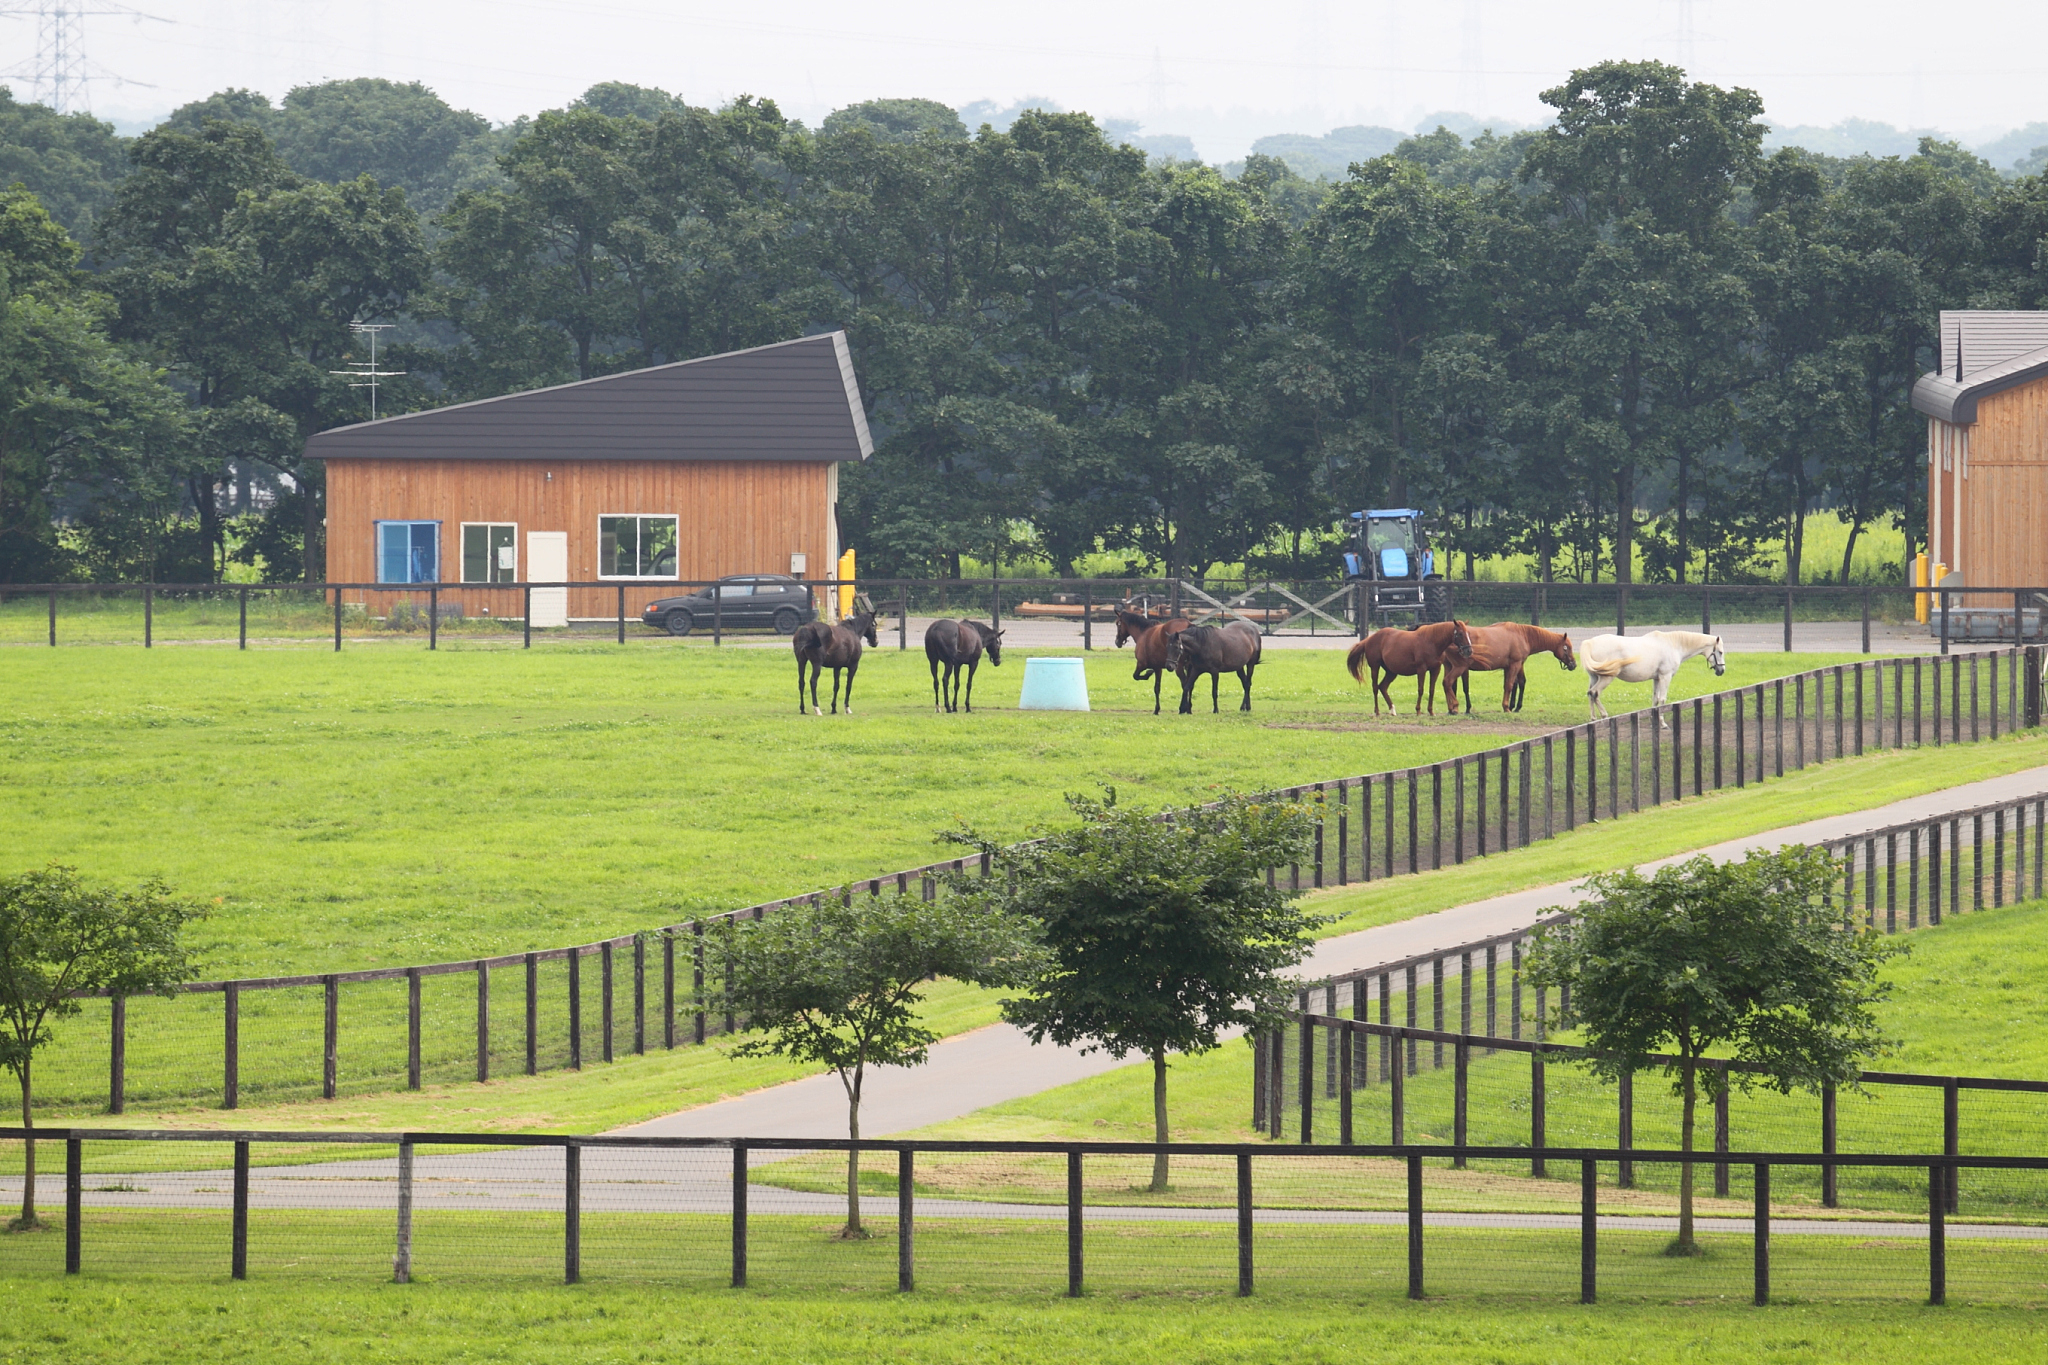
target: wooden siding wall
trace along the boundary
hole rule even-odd
[[[678,518],[678,577],[699,580],[740,573],[787,573],[792,552],[807,554],[809,578],[830,577],[832,548],[831,465],[799,462],[373,460],[336,458],[328,461],[328,577],[335,582],[375,582],[375,523],[386,519],[441,522],[441,577],[450,584],[461,577],[461,525],[466,522],[516,523],[519,578],[527,577],[527,533],[534,531],[566,531],[571,580],[598,579],[598,517],[617,514],[674,515]],[[518,616],[522,605],[519,591],[462,585],[458,597],[468,615]],[[611,618],[618,609],[615,588],[572,590],[569,608],[572,618]],[[626,613],[634,618],[647,600],[676,591],[657,579],[626,582]],[[418,589],[347,593],[379,616],[400,598],[420,599]]]
[[[1982,398],[1975,423],[1969,429],[1967,466],[1949,487],[1956,490],[1960,518],[1957,559],[1951,565],[1963,571],[1965,583],[1975,586],[2048,586],[2048,379]]]

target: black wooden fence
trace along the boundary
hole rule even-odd
[[[725,1003],[720,931],[730,924],[830,896],[937,893],[946,875],[989,871],[987,859],[944,861],[728,913],[587,944],[406,967],[190,983],[171,997],[108,1001],[99,1007],[103,1053],[75,1026],[39,1061],[39,1102],[76,1109],[100,1099],[117,1114],[131,1101],[216,1095],[227,1109],[254,1095],[336,1094],[355,1089],[551,1070],[703,1041],[735,1024]],[[1817,763],[1880,749],[1975,742],[2040,724],[2040,646],[1948,656],[1886,659],[1836,666],[1592,723],[1431,765],[1288,787],[1286,797],[1320,803],[1311,859],[1272,874],[1299,888],[1340,885],[1444,867],[1545,840],[1580,824],[1782,776]],[[1885,868],[1887,905],[1916,924],[1921,886],[1934,915],[1938,890],[1927,881],[1946,855],[1949,879],[1960,876],[1953,836],[1928,825],[1904,832],[1905,864],[1884,834],[1867,836],[1861,868]],[[2003,869],[2004,842],[1992,843],[1993,870]],[[1880,894],[1866,869],[1862,895]]]
[[[1785,1257],[1793,1296],[1815,1296],[1815,1260],[1839,1259],[1832,1285],[1850,1297],[1948,1301],[1951,1263],[1959,1259],[1971,1300],[2039,1301],[2038,1230],[2025,1225],[1948,1227],[1958,1173],[2041,1174],[2048,1157],[1751,1150],[1691,1153],[1611,1145],[1559,1147],[1544,1156],[1579,1179],[1578,1201],[1546,1216],[1476,1210],[1468,1193],[1455,1213],[1439,1211],[1441,1164],[1520,1163],[1530,1155],[1517,1147],[1358,1143],[1331,1145],[920,1141],[411,1133],[159,1131],[53,1128],[34,1136],[64,1146],[62,1238],[9,1238],[4,1267],[10,1279],[56,1274],[247,1277],[384,1275],[530,1273],[506,1248],[550,1223],[558,1281],[637,1276],[675,1284],[796,1286],[810,1281],[801,1262],[831,1264],[832,1287],[914,1291],[931,1242],[941,1250],[940,1285],[1035,1293],[1062,1271],[1066,1295],[1127,1288],[1132,1254],[1155,1257],[1150,1285],[1167,1293],[1206,1289],[1250,1295],[1265,1275],[1351,1297],[1516,1292],[1506,1266],[1547,1260],[1547,1290],[1595,1303],[1613,1273],[1652,1256],[1669,1221],[1603,1212],[1603,1167],[1739,1166],[1750,1191],[1747,1216],[1706,1216],[1702,1235],[1739,1258],[1684,1259],[1654,1296],[1691,1302],[1737,1292],[1760,1306],[1771,1301]],[[794,1206],[772,1181],[773,1162],[855,1149],[877,1157],[895,1185],[876,1224],[881,1254],[854,1258],[821,1221],[830,1203]],[[1802,1219],[1777,1196],[1773,1175],[1815,1168],[1883,1171],[1920,1190],[1917,1209],[1879,1224]],[[1236,1199],[1159,1208],[1124,1188],[1090,1198],[1087,1176],[1098,1165],[1145,1159],[1164,1149],[1179,1170],[1220,1164]],[[929,1197],[922,1164],[980,1156],[1064,1166],[1064,1208],[1056,1174],[1026,1203]],[[169,1144],[187,1145],[190,1167],[213,1168],[228,1147],[232,1174],[135,1204],[124,1197],[153,1192],[130,1181],[88,1187],[86,1150],[130,1149],[162,1173]],[[546,1157],[517,1176],[517,1200],[491,1202],[490,1155]],[[294,1182],[251,1158],[332,1156]],[[451,1265],[451,1250],[479,1234],[493,1241],[482,1266]],[[1376,1176],[1393,1196],[1362,1194],[1358,1176]],[[418,1178],[432,1179],[432,1201],[417,1200]],[[1888,1254],[1875,1275],[1867,1256],[1874,1245]],[[0,1128],[0,1142],[30,1136],[23,1128]],[[1234,1255],[1216,1230],[1235,1227]]]

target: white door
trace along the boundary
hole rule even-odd
[[[568,578],[567,533],[530,531],[528,535],[527,554],[528,581],[536,583],[565,582]],[[567,627],[568,623],[568,592],[567,588],[551,587],[531,589],[531,626],[543,628]]]

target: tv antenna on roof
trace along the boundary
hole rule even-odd
[[[383,371],[377,368],[376,352],[379,332],[390,329],[396,324],[372,324],[350,323],[351,332],[369,337],[370,357],[366,368],[364,362],[350,362],[350,369],[329,371],[333,375],[348,377],[356,381],[351,383],[351,388],[368,388],[370,392],[371,420],[378,420],[378,382],[381,378],[404,376],[406,371]]]
[[[155,89],[150,83],[132,80],[100,68],[85,55],[84,18],[111,15],[167,23],[174,21],[105,0],[75,0],[70,4],[43,2],[0,4],[0,17],[36,16],[39,25],[35,57],[0,72],[0,76],[26,78],[31,84],[33,101],[44,103],[60,115],[90,110],[89,84],[96,79]]]

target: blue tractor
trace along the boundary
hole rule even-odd
[[[1415,509],[1371,509],[1352,513],[1356,548],[1343,554],[1346,580],[1364,584],[1370,590],[1363,604],[1370,614],[1370,625],[1390,624],[1404,618],[1409,625],[1450,619],[1449,586],[1435,568],[1422,523],[1423,513]]]

